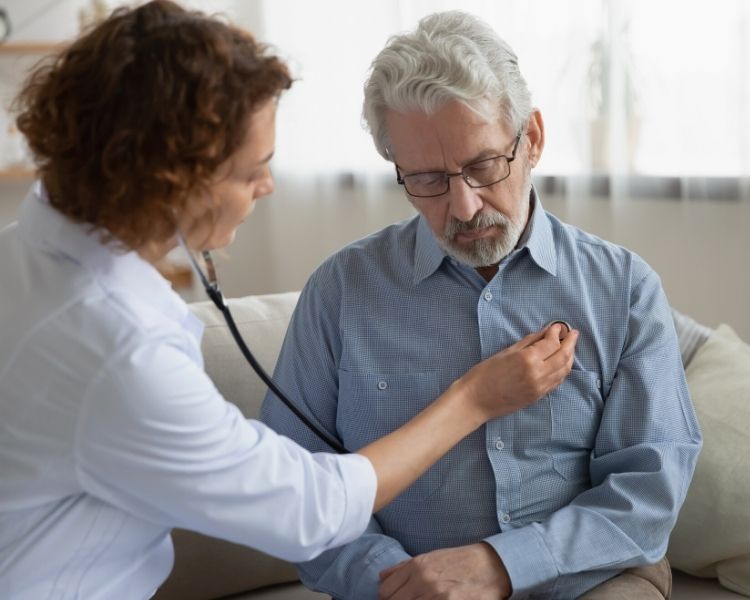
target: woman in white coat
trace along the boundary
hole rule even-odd
[[[169,529],[178,526],[241,543],[290,560],[307,560],[328,548],[351,541],[363,531],[372,512],[391,500],[464,436],[488,420],[530,404],[559,384],[571,367],[576,334],[560,339],[557,325],[527,338],[469,371],[414,420],[388,436],[350,455],[312,454],[255,421],[248,420],[222,398],[203,371],[199,345],[202,327],[154,267],[182,237],[192,251],[227,246],[257,200],[274,190],[268,163],[273,155],[276,100],[292,82],[285,65],[244,31],[165,1],[156,1],[135,9],[120,9],[30,76],[16,102],[18,127],[26,135],[40,175],[20,210],[18,221],[0,234],[0,598],[148,598],[168,575],[173,558]]]

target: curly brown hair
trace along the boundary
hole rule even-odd
[[[129,249],[139,249],[152,242],[162,242],[175,235],[176,214],[182,212],[191,194],[206,188],[217,169],[242,144],[251,114],[293,83],[285,64],[244,31],[198,12],[187,11],[169,0],[155,0],[135,9],[121,8],[46,63],[41,63],[29,76],[15,102],[18,129],[25,134],[52,205],[73,220],[88,223],[101,230],[104,241],[116,241]]]

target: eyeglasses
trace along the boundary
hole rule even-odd
[[[518,132],[510,157],[503,155],[491,157],[467,164],[459,172],[451,173],[443,171],[421,172],[401,176],[399,165],[395,165],[398,184],[403,185],[410,196],[427,198],[440,196],[446,194],[450,188],[450,178],[460,176],[470,188],[481,188],[490,186],[507,178],[510,174],[510,164],[515,158],[522,133]]]

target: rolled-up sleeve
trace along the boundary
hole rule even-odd
[[[354,540],[366,529],[373,506],[377,484],[374,469],[367,458],[357,455],[314,454],[257,421],[246,420],[237,408],[223,399],[203,371],[178,348],[162,340],[121,351],[89,388],[78,425],[75,449],[77,474],[82,487],[90,494],[131,513],[160,524],[185,528],[253,547],[286,560],[309,560],[329,548]]]

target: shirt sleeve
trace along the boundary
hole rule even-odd
[[[685,380],[677,339],[669,307],[656,274],[650,270],[632,290],[627,339],[605,405],[589,467],[592,487],[543,521],[512,529],[487,539],[501,557],[513,584],[513,598],[521,598],[543,589],[563,589],[568,579],[585,577],[588,571],[594,584],[600,580],[599,574],[606,569],[620,570],[634,566],[655,563],[664,556],[670,534],[687,491],[703,443]]]
[[[311,278],[302,293],[289,326],[276,366],[274,378],[282,389],[295,400],[302,411],[333,438],[340,439],[336,431],[336,422],[338,395],[338,360],[341,344],[339,335],[337,295],[329,280],[322,284],[319,271]],[[309,587],[337,598],[377,599],[380,571],[409,558],[399,542],[383,533],[377,522],[373,517],[364,535],[344,547],[328,551],[315,560],[297,565],[301,580]],[[270,391],[261,408],[261,419],[275,430],[314,451],[326,449],[325,444],[304,426]]]
[[[87,390],[77,428],[75,454],[78,479],[87,493],[140,517],[168,527],[180,527],[250,546],[286,560],[308,560],[331,547],[351,541],[364,531],[372,511],[377,484],[375,472],[368,460],[360,455],[313,454],[259,422],[245,419],[237,408],[223,399],[205,373],[174,343],[166,336],[120,351],[100,373]]]
[[[379,575],[381,571],[410,558],[398,541],[382,533],[376,518],[372,518],[364,534],[354,541],[340,548],[328,551],[312,561],[296,564],[302,582],[308,587],[340,599],[377,600],[380,580]]]

